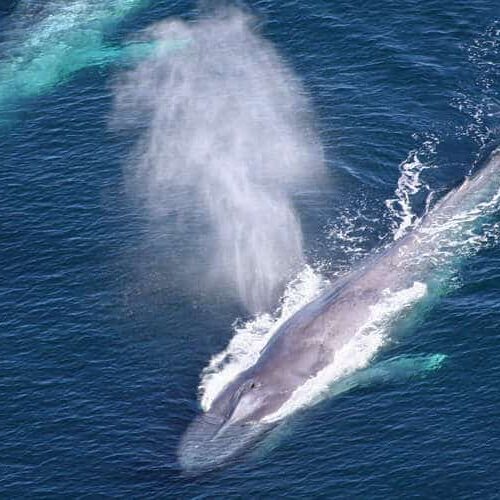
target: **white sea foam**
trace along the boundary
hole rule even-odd
[[[429,186],[422,180],[421,175],[424,170],[434,167],[427,159],[435,153],[435,149],[437,142],[437,138],[430,138],[423,143],[419,150],[415,150],[411,151],[405,161],[400,164],[400,174],[395,192],[395,198],[386,200],[386,205],[393,220],[393,234],[395,241],[404,236],[418,222],[419,218],[414,209],[412,202],[413,197],[423,189],[430,191]]]
[[[328,226],[326,234],[330,246],[335,253],[336,257],[333,264],[342,271],[344,271],[351,267],[353,263],[365,255],[368,251],[370,239],[374,238],[376,229],[379,225],[380,221],[376,214],[363,203],[359,204],[355,207],[349,206],[342,210]]]

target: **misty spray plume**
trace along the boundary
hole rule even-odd
[[[247,308],[255,312],[270,307],[283,282],[304,263],[301,228],[292,204],[293,194],[319,179],[323,171],[322,151],[309,123],[308,104],[298,81],[282,61],[271,45],[256,33],[251,17],[237,10],[227,10],[193,23],[166,21],[154,26],[149,32],[152,39],[160,43],[156,54],[125,75],[117,88],[115,122],[121,126],[142,127],[144,131],[129,174],[135,188],[144,199],[153,217],[163,217],[168,225],[169,217],[183,215],[186,222],[176,227],[188,235],[187,220],[202,215],[204,232],[204,253],[208,256],[209,282],[233,289]],[[162,44],[178,41],[183,46],[179,51],[161,51]]]

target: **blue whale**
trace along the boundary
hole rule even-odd
[[[371,320],[374,310],[390,296],[410,290],[418,283],[424,287],[443,280],[474,247],[478,239],[469,236],[498,211],[500,204],[500,148],[493,152],[478,173],[467,178],[461,185],[444,196],[420,221],[414,230],[368,259],[346,276],[340,279],[321,295],[289,318],[276,332],[262,350],[256,363],[227,384],[215,398],[207,411],[198,416],[188,428],[181,440],[178,452],[180,464],[185,471],[196,471],[219,466],[246,449],[272,427],[273,423],[300,388],[337,361],[338,354]]]

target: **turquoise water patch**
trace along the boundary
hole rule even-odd
[[[110,2],[77,1],[66,3],[54,3],[47,6],[26,25],[12,32],[12,40],[7,39],[3,45],[5,49],[0,60],[0,109],[5,109],[20,100],[34,97],[47,92],[57,85],[66,81],[75,73],[90,66],[103,65],[129,57],[135,58],[147,55],[153,50],[150,44],[142,44],[120,47],[109,46],[106,41],[107,33],[121,22],[124,18],[149,4],[147,0],[118,0]]]

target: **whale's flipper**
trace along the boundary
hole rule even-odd
[[[440,369],[444,364],[447,358],[445,354],[436,353],[427,355],[400,356],[379,362],[374,365],[356,372],[350,376],[335,383],[331,388],[330,395],[335,395],[359,388],[364,388],[376,385],[402,382],[413,379],[419,378],[423,378]]]
[[[443,367],[447,358],[445,354],[435,353],[437,354],[399,356],[382,361],[359,371],[332,385],[326,396],[331,397],[361,388],[368,388],[374,386],[405,382],[414,379],[422,379]],[[275,429],[260,444],[252,454],[255,460],[259,460],[278,447],[290,435],[294,432],[294,422],[285,420],[278,423]]]

